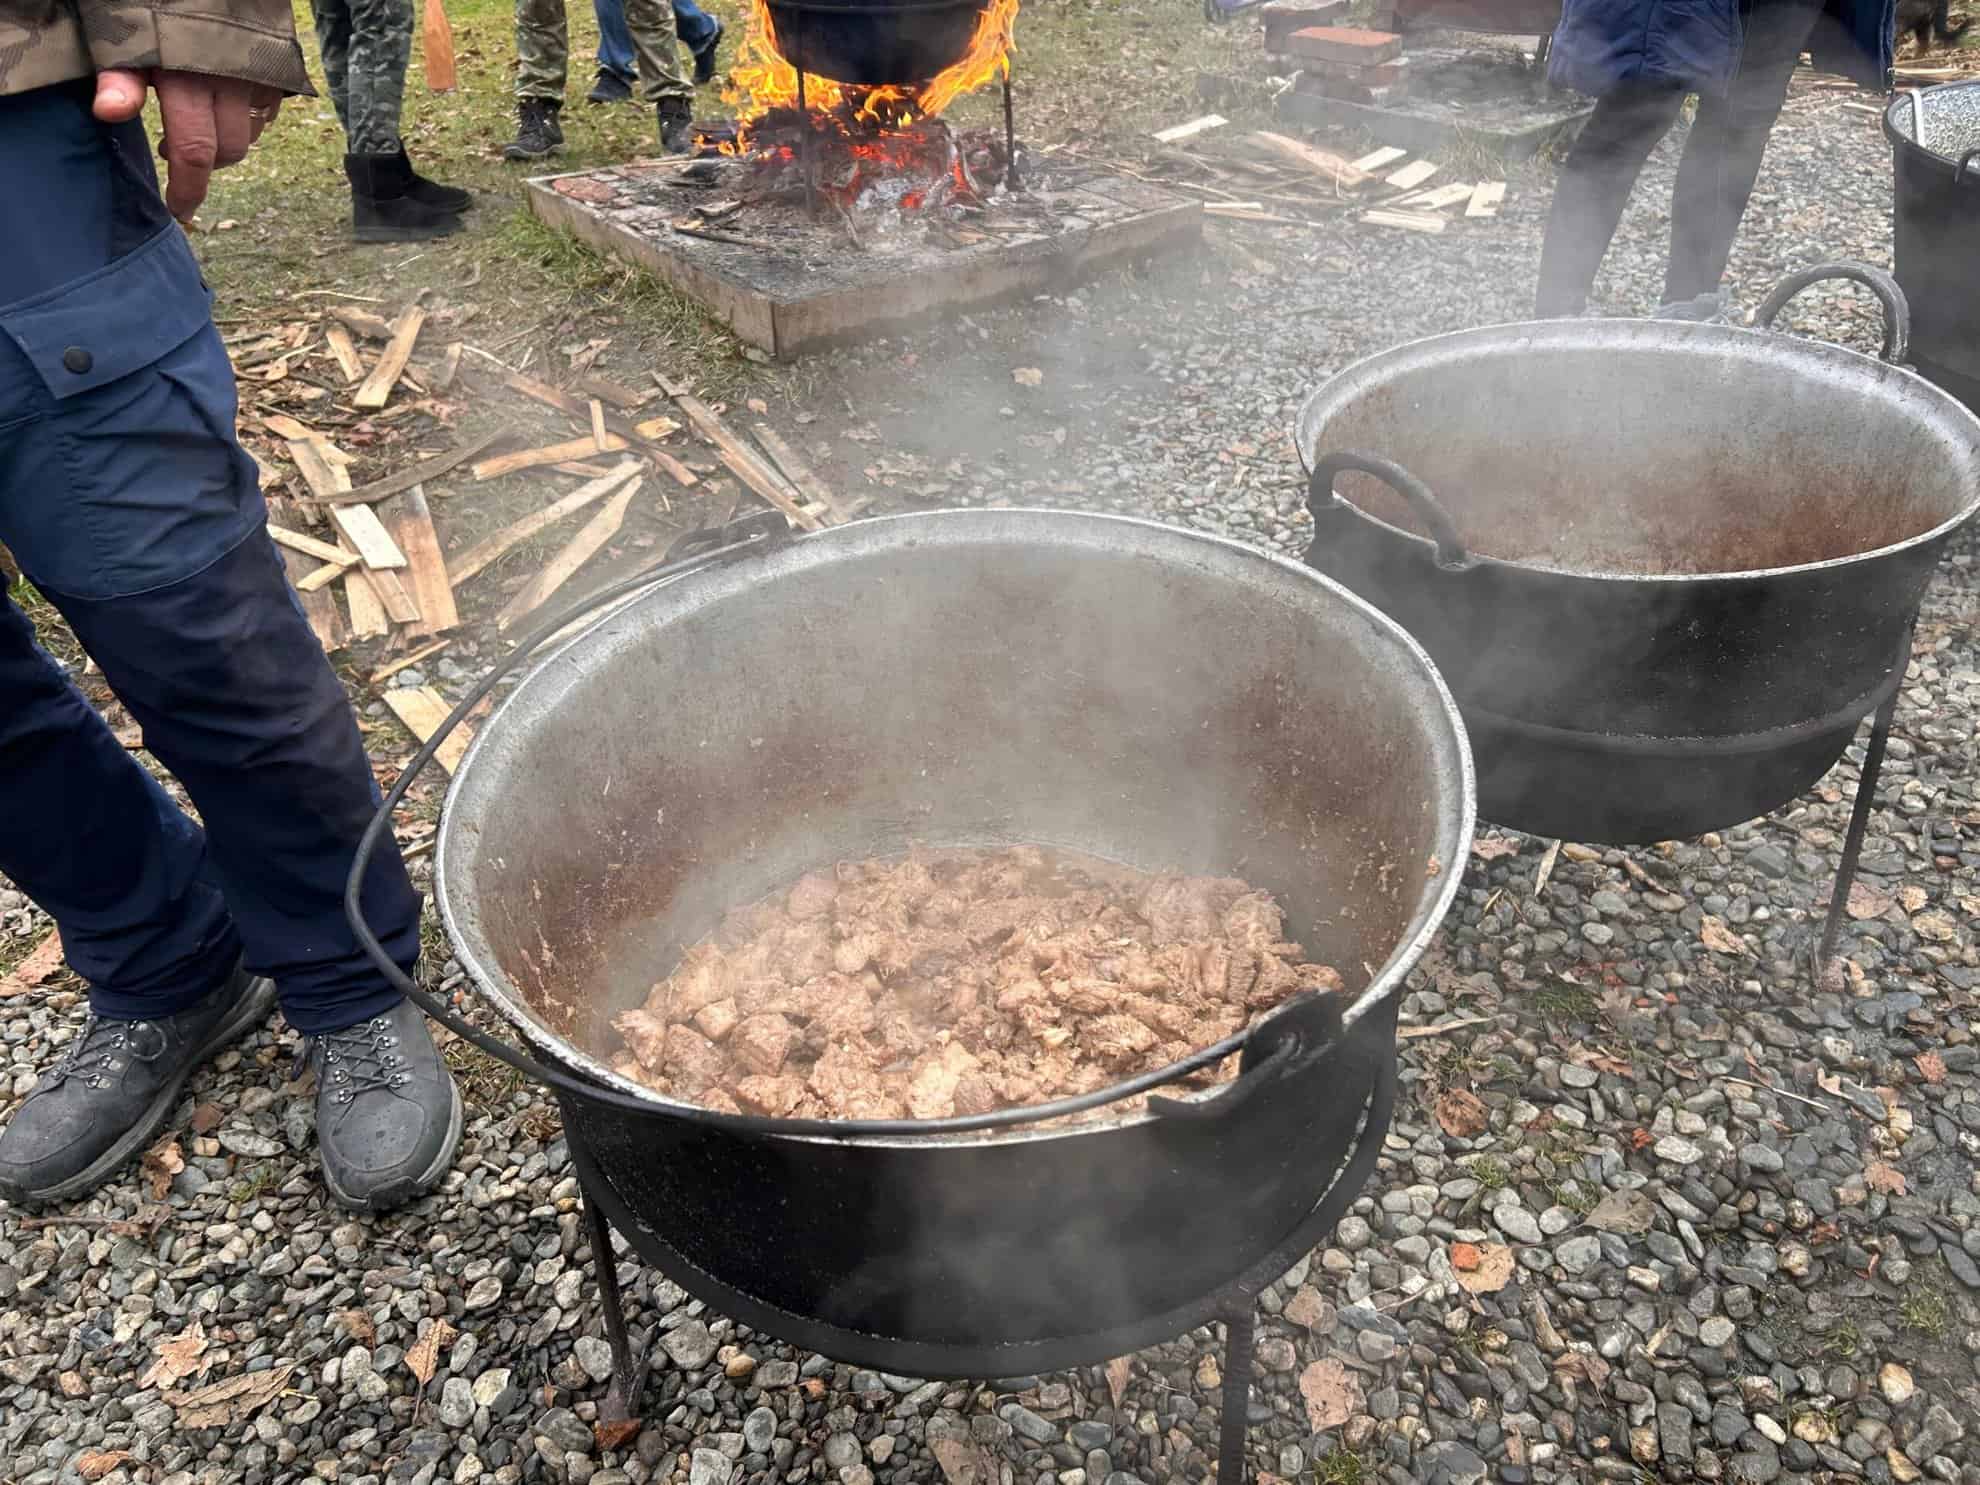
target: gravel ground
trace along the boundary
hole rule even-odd
[[[1969,749],[1980,686],[1972,560],[1961,548],[1933,586],[1897,722],[1842,984],[1815,988],[1795,959],[1827,890],[1855,765],[1770,819],[1663,850],[1563,849],[1544,891],[1534,891],[1543,841],[1470,867],[1464,893],[1404,1005],[1406,1020],[1483,1019],[1402,1045],[1405,1093],[1381,1171],[1334,1238],[1263,1297],[1252,1467],[1292,1481],[1979,1480],[1980,1219],[1980,1056],[1973,1039],[1980,816]],[[315,1178],[307,1102],[283,1082],[296,1038],[271,1027],[197,1077],[179,1122],[186,1161],[158,1202],[136,1172],[46,1226],[0,1210],[0,1481],[257,1481],[898,1482],[942,1479],[933,1445],[977,1485],[1124,1485],[1206,1475],[1217,1432],[1219,1345],[1207,1330],[1140,1354],[1118,1405],[1102,1372],[948,1385],[861,1373],[745,1330],[643,1272],[632,1287],[633,1325],[666,1333],[635,1441],[601,1451],[591,1430],[607,1362],[571,1169],[554,1125],[524,1092],[482,1074],[457,1170],[409,1213],[357,1222],[327,1207]],[[1296,551],[1303,527],[1286,430],[1299,395],[1346,359],[1419,334],[1520,315],[1529,293],[1545,206],[1544,172],[1517,180],[1505,216],[1431,238],[1358,229],[1244,233],[1254,270],[1208,257],[819,362],[820,386],[862,389],[854,425],[825,397],[816,428],[854,433],[850,464],[896,501],[1022,500],[1136,510]],[[1888,165],[1871,116],[1804,89],[1780,130],[1733,266],[1735,299],[1748,307],[1787,269],[1838,255],[1888,263]],[[1616,309],[1647,309],[1659,280],[1673,146],[1665,145],[1638,194],[1601,292]],[[9,1001],[0,1028],[16,1094],[71,1032],[73,995]],[[1296,1379],[1321,1360],[1339,1363],[1352,1406],[1340,1428],[1313,1430]],[[1801,323],[1861,346],[1875,339],[1866,303],[1841,292],[1811,295]],[[232,1378],[252,1390],[223,1426],[192,1427],[168,1393]],[[1509,1282],[1474,1296],[1456,1284],[1460,1244],[1514,1249]],[[1446,1135],[1433,1111],[1455,1089],[1476,1095],[1486,1124],[1469,1138]],[[38,936],[43,926],[15,894],[0,893],[0,933]],[[952,414],[979,388],[982,417],[918,417],[933,383]],[[159,1378],[154,1359],[197,1354],[184,1381]],[[468,646],[426,679],[458,685]],[[1707,914],[1738,938],[1706,947]],[[1036,390],[1008,378],[1018,365],[1045,372]]]

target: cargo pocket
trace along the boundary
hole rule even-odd
[[[235,394],[231,367],[210,318],[209,297],[183,236],[174,225],[125,258],[54,291],[0,311],[0,328],[39,379],[35,410],[0,440],[0,532],[34,582],[55,592],[96,600],[127,596],[177,582],[209,565],[262,523],[264,513],[251,463],[234,440]]]

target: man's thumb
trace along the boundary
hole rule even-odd
[[[93,113],[100,122],[121,123],[136,117],[143,107],[148,87],[143,76],[130,70],[114,69],[97,73]]]

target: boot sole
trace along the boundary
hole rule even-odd
[[[97,1160],[77,1174],[55,1185],[21,1193],[9,1199],[20,1205],[52,1203],[88,1193],[103,1184],[161,1131],[182,1091],[198,1068],[211,1056],[266,1019],[275,1004],[276,990],[272,980],[256,977],[236,1005],[199,1047],[187,1054],[184,1071],[158,1091],[140,1119]]]
[[[512,147],[504,147],[503,160],[511,162],[525,162],[549,158],[561,153],[564,146],[560,143],[538,152],[530,152],[518,150]]]
[[[322,1166],[325,1186],[335,1202],[346,1210],[363,1213],[380,1213],[395,1209],[431,1191],[440,1181],[453,1163],[464,1126],[464,1106],[459,1090],[450,1080],[449,1087],[451,1098],[448,1131],[434,1160],[418,1175],[389,1182],[367,1196],[354,1195],[340,1186],[326,1163]]]

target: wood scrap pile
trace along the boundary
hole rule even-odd
[[[1268,131],[1226,135],[1213,132],[1224,122],[1213,125],[1198,121],[1162,132],[1174,136],[1157,151],[1145,178],[1203,200],[1206,217],[1269,226],[1308,226],[1337,221],[1348,214],[1364,224],[1424,232],[1442,232],[1461,204],[1464,217],[1495,217],[1505,194],[1505,181],[1431,182],[1441,168],[1430,159],[1405,162],[1408,152],[1389,146],[1353,160],[1292,136]]]

